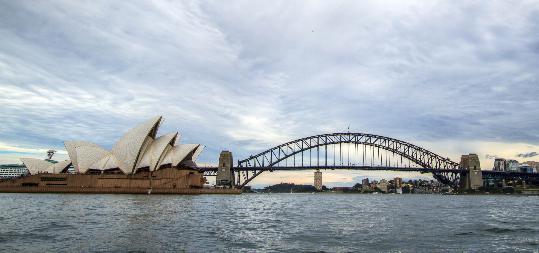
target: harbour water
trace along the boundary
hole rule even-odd
[[[406,252],[539,252],[539,196],[499,196],[392,195],[328,194],[260,194],[183,196],[171,195],[100,195],[66,194],[0,194],[0,251],[7,252],[191,252]]]

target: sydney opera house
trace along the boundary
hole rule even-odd
[[[108,150],[96,144],[85,141],[65,141],[64,143],[70,160],[55,163],[45,160],[30,158],[21,158],[22,161],[29,171],[30,175],[20,178],[0,183],[0,191],[25,192],[61,192],[116,193],[145,193],[149,191],[157,193],[178,193],[182,194],[213,193],[226,189],[208,189],[203,187],[206,181],[195,162],[205,146],[198,144],[178,144],[179,138],[178,132],[157,136],[158,129],[163,118],[159,116],[142,123],[127,132]],[[67,173],[67,169],[73,166],[75,173]]]

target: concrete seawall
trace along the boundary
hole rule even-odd
[[[117,188],[85,187],[26,187],[16,186],[14,187],[0,187],[0,193],[66,193],[89,194],[148,194],[149,189],[143,188]],[[151,188],[151,194],[171,194],[186,195],[209,194],[241,194],[241,189],[201,188],[177,189],[165,188]]]

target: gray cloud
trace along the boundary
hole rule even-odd
[[[539,155],[539,153],[537,152],[528,152],[526,153],[521,153],[516,155],[517,157],[528,158],[534,157]]]
[[[235,150],[235,157],[240,158],[292,139],[323,132],[344,131],[349,124],[354,131],[371,132],[413,141],[460,140],[491,140],[509,142],[539,143],[539,134],[535,130],[539,124],[537,39],[539,4],[533,1],[513,3],[495,2],[385,2],[375,1],[327,3],[323,2],[289,2],[237,1],[233,3],[187,1],[183,2],[70,2],[0,1],[0,103],[3,122],[0,126],[0,141],[12,145],[43,147],[60,147],[65,139],[85,139],[110,147],[125,129],[157,114],[165,115],[162,132],[181,131],[181,141],[203,143],[209,147],[200,159],[214,161],[221,149]]]

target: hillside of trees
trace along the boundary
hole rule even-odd
[[[315,187],[311,185],[299,185],[287,183],[282,183],[280,184],[273,185],[271,186],[265,187],[263,191],[265,192],[280,193],[290,193],[291,191],[295,193],[308,193],[315,192],[317,191]]]

